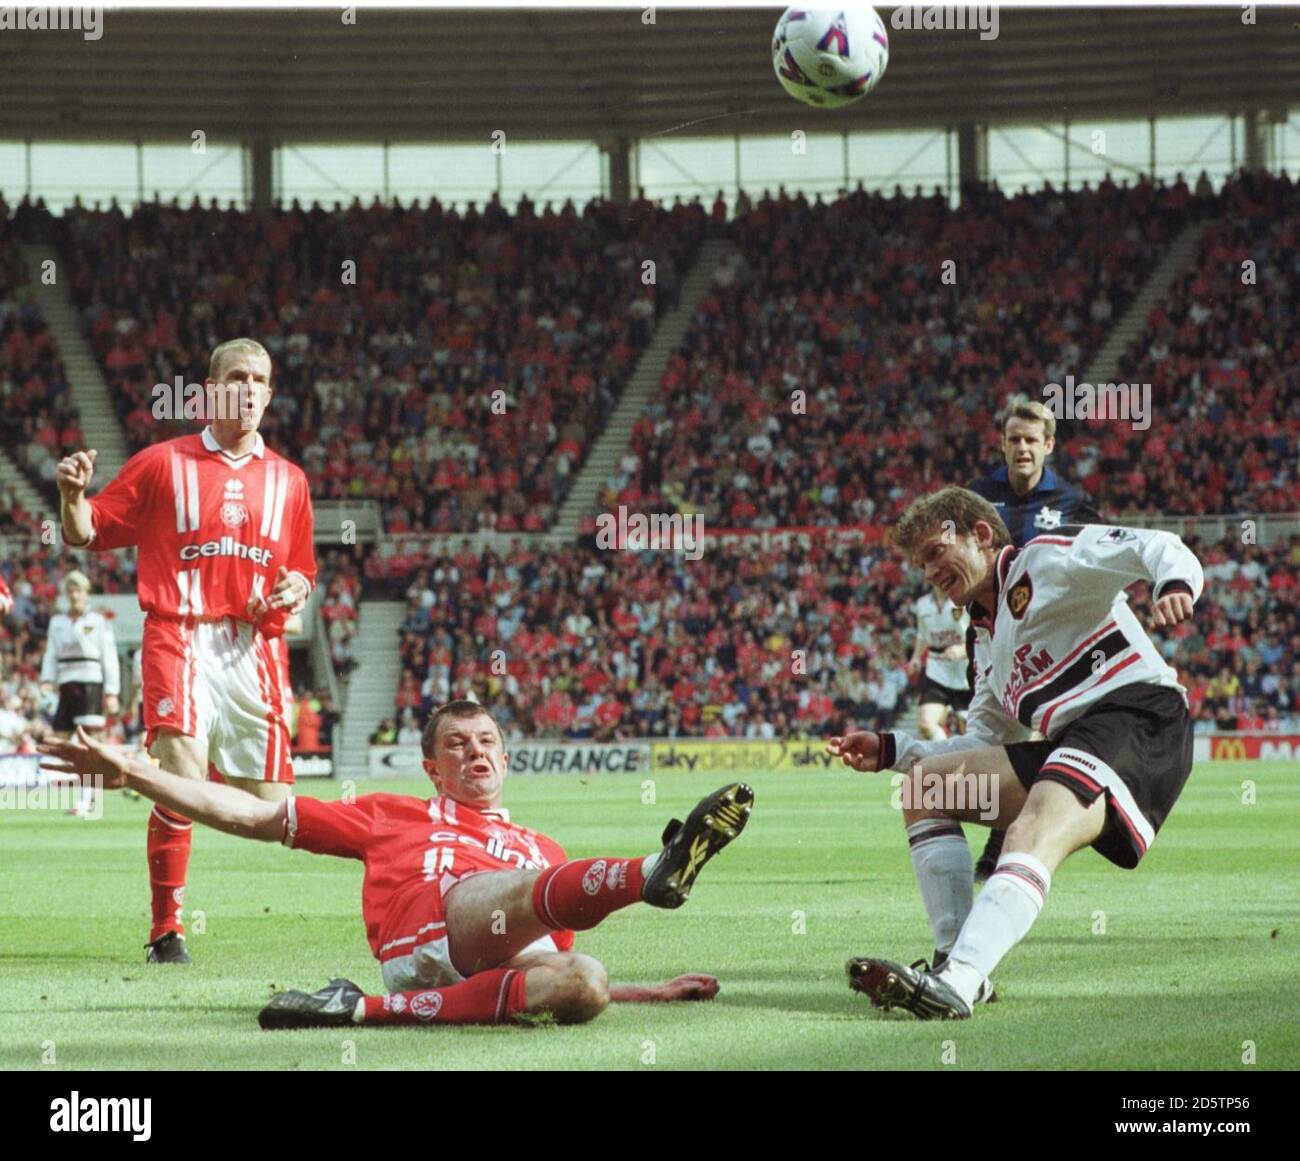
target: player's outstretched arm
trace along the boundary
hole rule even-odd
[[[41,753],[54,760],[42,762],[43,767],[51,771],[75,774],[83,779],[100,778],[105,789],[130,788],[165,807],[193,820],[233,835],[278,843],[283,837],[284,803],[262,800],[234,787],[178,777],[159,769],[142,759],[132,758],[123,751],[90,738],[79,726],[75,735],[68,740],[52,740],[37,747]]]
[[[609,996],[611,1002],[667,1002],[712,1000],[721,989],[716,977],[698,973],[688,973],[661,984],[648,986],[630,985],[610,985]]]

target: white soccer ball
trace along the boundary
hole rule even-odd
[[[890,57],[885,23],[874,9],[864,6],[848,6],[841,8],[790,7],[777,23],[772,46],[773,68],[787,93],[804,103],[823,108],[840,107],[861,99],[877,85],[884,74]]]

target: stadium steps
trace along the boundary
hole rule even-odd
[[[58,519],[57,510],[51,511],[49,503],[34,486],[7,449],[0,449],[0,495],[7,495],[12,490],[23,508],[29,513],[45,518]]]
[[[1175,280],[1190,267],[1207,222],[1203,220],[1195,220],[1188,223],[1170,245],[1122,316],[1117,320],[1088,366],[1081,380],[1094,385],[1120,381],[1126,371],[1122,365],[1129,349],[1145,330],[1150,312],[1167,298]]]
[[[571,537],[577,536],[584,520],[594,518],[600,493],[611,476],[615,475],[628,446],[634,425],[644,413],[660,382],[667,363],[684,338],[699,304],[711,290],[713,273],[731,256],[733,245],[725,239],[709,239],[704,242],[697,258],[683,282],[678,306],[664,316],[639,360],[605,429],[595,442],[559,511],[551,532]]]
[[[31,288],[43,317],[54,337],[67,375],[69,387],[78,410],[88,447],[97,449],[96,480],[91,491],[97,491],[116,475],[128,457],[129,451],[112,399],[112,395],[91,349],[83,336],[82,321],[68,291],[68,267],[50,245],[23,244],[20,251],[31,278]],[[43,285],[39,279],[42,263],[53,257],[60,280],[54,285]]]
[[[359,606],[357,631],[352,641],[352,655],[358,666],[349,675],[341,722],[342,738],[335,767],[335,777],[365,776],[368,772],[367,756],[370,736],[385,718],[394,716],[396,696],[401,670],[398,635],[406,613],[405,601],[362,600]]]

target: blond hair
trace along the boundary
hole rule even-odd
[[[1014,396],[1009,400],[1002,418],[1001,429],[1004,436],[1008,422],[1013,418],[1042,423],[1044,427],[1045,441],[1054,438],[1056,427],[1056,416],[1042,403],[1022,394]]]
[[[65,575],[62,582],[65,589],[69,587],[76,587],[88,593],[91,591],[92,587],[90,580],[84,573],[78,570],[74,570]]]
[[[993,530],[993,547],[1000,548],[1011,543],[1010,534],[994,506],[982,496],[963,488],[950,486],[920,498],[907,509],[894,526],[892,540],[897,549],[910,557],[927,537],[940,530],[949,530],[955,535],[973,534],[976,522],[986,522]]]
[[[263,345],[250,338],[242,337],[223,342],[213,349],[210,358],[208,377],[218,382],[218,370],[224,357],[229,354],[244,353],[266,358],[268,362],[272,362],[269,353]]]

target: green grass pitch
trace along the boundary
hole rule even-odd
[[[648,983],[690,970],[715,973],[723,989],[712,1004],[616,1005],[585,1027],[400,1028],[263,1034],[254,1021],[259,1007],[276,988],[317,986],[342,973],[374,991],[380,986],[359,917],[360,865],[196,830],[187,906],[203,913],[204,934],[191,933],[194,968],[145,968],[142,947],[148,928],[143,836],[148,805],[110,794],[104,819],[92,823],[50,812],[0,811],[0,1065],[8,1069],[673,1069],[677,1068],[918,1069],[1271,1069],[1300,1067],[1300,840],[1300,765],[1244,762],[1202,764],[1145,863],[1135,872],[1122,872],[1087,851],[1059,871],[1042,919],[996,975],[1001,1000],[962,1024],[923,1023],[877,1012],[845,986],[842,968],[850,954],[880,954],[908,960],[930,953],[929,935],[887,780],[846,773],[755,774],[756,807],[745,835],[707,869],[688,904],[675,914],[630,907],[576,944],[606,963],[614,980]],[[514,819],[559,838],[572,856],[650,853],[668,816],[681,815],[722,777],[673,773],[656,778],[657,803],[647,805],[639,776],[518,776],[507,787]],[[360,787],[428,795],[427,783],[408,781]],[[304,793],[335,796],[337,786],[306,783]],[[1243,804],[1242,783],[1255,782],[1255,804]],[[1254,1043],[1255,1064],[1242,1063],[1247,1040]]]

